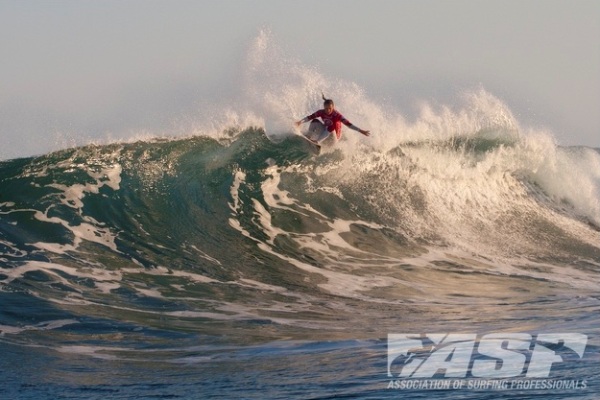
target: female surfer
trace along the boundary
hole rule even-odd
[[[323,105],[323,109],[319,110],[308,116],[296,122],[296,126],[300,126],[303,122],[311,121],[308,133],[305,135],[312,141],[319,143],[326,139],[332,132],[335,132],[337,141],[341,138],[342,123],[354,130],[357,131],[366,136],[370,136],[370,131],[361,129],[354,125],[335,109],[333,100],[327,99],[322,95],[324,101]],[[320,118],[323,122],[316,120],[316,118]]]

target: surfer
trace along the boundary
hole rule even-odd
[[[341,137],[342,123],[352,129],[366,136],[370,136],[370,131],[361,129],[354,125],[335,109],[333,100],[327,99],[322,95],[324,101],[323,105],[323,109],[319,110],[296,122],[296,126],[298,126],[305,122],[311,121],[308,132],[306,135],[311,141],[319,143],[326,139],[331,133],[335,132],[336,138],[338,141]],[[316,119],[320,117],[323,122]]]

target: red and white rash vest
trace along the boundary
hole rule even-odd
[[[335,131],[337,140],[341,139],[342,123],[349,127],[352,127],[354,130],[352,123],[348,120],[340,113],[335,110],[330,114],[328,114],[322,109],[310,115],[305,118],[306,121],[313,120],[317,118],[321,118],[326,128],[330,133]]]

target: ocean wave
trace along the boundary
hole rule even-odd
[[[600,154],[592,148],[558,146],[547,132],[523,129],[503,102],[482,89],[464,95],[462,105],[433,107],[425,104],[414,122],[368,99],[357,85],[327,80],[314,70],[282,59],[261,35],[249,55],[244,95],[226,109],[207,107],[185,126],[186,136],[123,141],[70,148],[41,156],[0,162],[0,295],[8,305],[0,314],[1,337],[20,337],[47,330],[86,329],[136,331],[201,332],[214,339],[223,336],[241,341],[287,338],[363,337],[376,324],[392,329],[397,320],[390,317],[401,306],[403,318],[418,321],[424,308],[430,325],[442,306],[460,307],[461,318],[476,324],[500,302],[509,306],[511,315],[525,315],[518,307],[560,289],[569,295],[596,291],[600,261]],[[336,94],[336,101],[352,113],[345,116],[374,132],[368,139],[349,130],[337,144],[328,143],[317,157],[292,127],[292,121],[318,107],[317,89]]]
[[[174,302],[166,292],[197,295],[187,287],[197,284],[206,286],[208,302],[220,302],[222,294],[210,286],[232,285],[241,290],[260,287],[274,296],[294,285],[367,301],[397,302],[392,294],[368,295],[396,285],[414,288],[416,282],[380,272],[431,258],[477,269],[480,263],[487,272],[561,281],[566,273],[556,266],[575,259],[589,266],[599,264],[596,164],[600,158],[592,149],[550,147],[547,141],[486,132],[435,141],[406,142],[384,152],[365,144],[349,153],[344,145],[329,147],[321,156],[313,156],[302,139],[291,136],[270,140],[261,128],[248,128],[232,133],[226,141],[202,137],[168,140],[155,140],[68,149],[41,157],[3,162],[0,174],[3,190],[0,204],[2,263],[0,282],[4,290],[28,287],[39,296],[60,303],[95,303],[107,295],[117,309],[137,297],[160,299],[161,308]],[[582,267],[568,272],[572,286],[583,287],[596,284],[596,276]]]

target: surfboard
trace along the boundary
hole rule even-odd
[[[320,154],[321,149],[321,145],[302,134],[298,134],[297,136],[301,137],[309,144],[309,148],[311,152],[317,155]]]
[[[302,138],[309,142],[311,147],[311,151],[316,154],[320,154],[321,146],[317,140],[325,130],[325,127],[320,121],[312,120],[309,126],[308,131],[302,133],[298,133]]]

